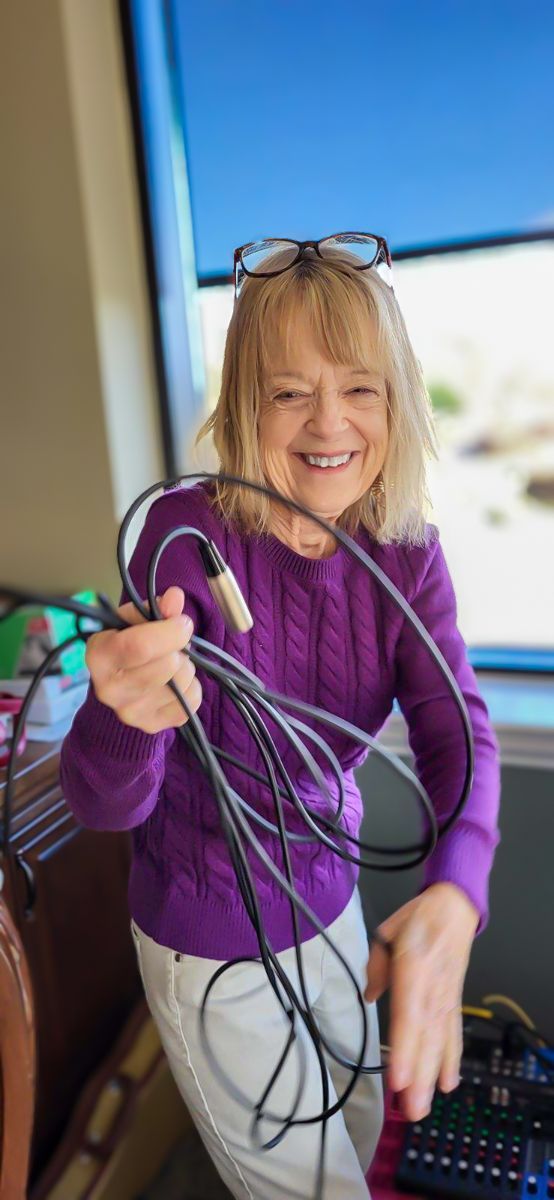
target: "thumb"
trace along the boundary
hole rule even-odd
[[[185,596],[184,590],[180,587],[176,585],[171,585],[161,597],[157,597],[159,608],[164,618],[179,616],[183,611]]]
[[[364,994],[366,1000],[370,1002],[378,999],[388,986],[390,971],[390,957],[386,950],[375,940],[372,945],[367,970],[367,984]]]

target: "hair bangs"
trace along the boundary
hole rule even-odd
[[[313,270],[310,262],[302,273],[290,270],[271,281],[273,288],[267,288],[258,308],[258,326],[259,366],[262,377],[266,377],[276,345],[280,347],[287,361],[291,359],[301,330],[307,326],[317,347],[324,356],[337,365],[345,366],[354,365],[368,371],[381,372],[386,378],[379,313],[371,294],[364,286],[352,288],[352,276],[342,276],[320,260]]]

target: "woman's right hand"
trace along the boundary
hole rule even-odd
[[[130,625],[129,629],[100,631],[87,639],[85,658],[97,698],[113,710],[122,723],[152,734],[185,724],[188,718],[183,708],[166,684],[172,678],[192,710],[196,712],[202,700],[202,687],[196,676],[194,663],[181,650],[188,643],[193,632],[193,623],[183,611],[185,597],[183,588],[171,585],[157,601],[164,620],[147,621],[130,601],[116,610]]]

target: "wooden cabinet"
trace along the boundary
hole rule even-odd
[[[37,1041],[37,1088],[30,1177],[31,1184],[46,1163],[67,1126],[68,1117],[83,1086],[113,1044],[142,990],[129,928],[127,885],[131,854],[130,833],[93,832],[80,826],[65,802],[59,782],[59,744],[31,742],[17,764],[12,806],[10,853],[3,856],[4,897],[19,932],[27,956],[36,1007]],[[0,809],[3,823],[6,771],[0,769]]]

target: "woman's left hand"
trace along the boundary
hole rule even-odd
[[[391,985],[389,1033],[390,1051],[387,1080],[391,1090],[403,1092],[402,1105],[406,1118],[413,1121],[420,1119],[428,1113],[437,1081],[441,1090],[447,1092],[458,1086],[462,1044],[462,1020],[461,1009],[463,984],[479,916],[478,911],[463,891],[453,883],[445,882],[431,885],[422,893],[404,905],[377,928],[385,940],[392,943],[390,956],[375,939],[372,944],[365,995],[367,1001],[374,1001]]]

